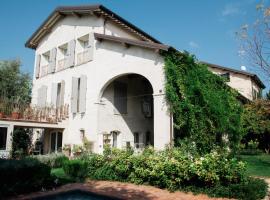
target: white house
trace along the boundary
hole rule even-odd
[[[64,129],[60,131],[52,129],[44,134],[44,152],[51,152],[60,148],[65,144],[81,144],[83,134],[94,144],[93,151],[102,152],[104,143],[109,143],[113,146],[121,148],[129,145],[140,148],[150,144],[159,149],[170,143],[172,136],[170,115],[164,97],[164,62],[159,53],[160,50],[167,50],[168,46],[162,44],[158,41],[100,4],[92,6],[66,7],[59,7],[51,14],[26,43],[27,47],[35,49],[36,58],[33,82],[32,104],[41,107],[47,106],[60,107],[69,104],[69,116]]]
[[[84,136],[93,143],[93,152],[102,152],[104,144],[109,144],[114,147],[123,148],[130,146],[139,149],[151,144],[157,149],[162,149],[173,140],[173,120],[169,112],[165,99],[165,92],[164,59],[160,54],[160,50],[167,51],[169,47],[165,45],[108,9],[101,5],[90,5],[92,6],[57,7],[27,41],[26,46],[35,50],[35,64],[33,81],[32,102],[33,107],[43,109],[57,120],[53,121],[47,117],[45,122],[41,120],[44,116],[41,111],[36,118],[40,121],[30,120],[22,120],[0,119],[1,132],[4,150],[8,152],[11,147],[10,143],[11,133],[15,127],[30,127],[35,128],[36,133],[43,136],[43,153],[53,152],[62,148],[64,144],[81,145]]]

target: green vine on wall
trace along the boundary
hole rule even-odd
[[[174,117],[175,136],[176,142],[183,139],[195,143],[199,151],[202,153],[208,152],[216,146],[228,146],[232,149],[236,149],[242,137],[242,119],[241,121],[242,108],[241,104],[237,99],[237,92],[231,89],[222,78],[214,74],[207,69],[207,66],[198,62],[195,57],[186,52],[180,52],[170,48],[169,51],[162,53],[165,59],[166,93],[166,98]]]

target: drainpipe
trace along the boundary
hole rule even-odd
[[[103,27],[103,34],[106,34],[106,28],[107,18],[104,18]]]
[[[173,147],[173,115],[171,111],[170,114],[170,147]]]

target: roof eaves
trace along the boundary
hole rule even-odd
[[[100,40],[100,41],[105,40],[113,42],[116,42],[127,45],[132,45],[141,47],[146,48],[158,50],[161,50],[168,51],[168,50],[170,47],[166,45],[144,41],[135,40],[126,38],[119,37],[108,35],[96,33],[94,33],[95,39]]]
[[[48,30],[62,17],[63,17],[68,14],[70,14],[76,12],[80,13],[85,12],[85,13],[89,12],[99,12],[97,11],[103,12],[110,16],[112,18],[114,18],[132,29],[139,35],[144,38],[147,38],[153,42],[162,44],[162,43],[150,35],[145,32],[126,20],[110,10],[100,4],[95,5],[74,6],[60,6],[55,9],[45,20],[39,27],[31,36],[27,41],[24,46],[35,49],[37,46],[39,39],[44,36],[47,32],[44,32],[44,26]],[[56,17],[56,20],[51,25],[50,23],[54,18],[52,17]]]
[[[250,77],[253,78],[253,79],[260,87],[264,89],[265,87],[266,89],[266,87],[256,74],[251,73],[244,71],[242,71],[226,67],[215,64],[210,63],[202,61],[200,63],[207,65],[211,67],[217,68],[229,71],[236,73],[242,74]]]

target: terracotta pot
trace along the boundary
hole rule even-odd
[[[0,112],[0,118],[4,118],[4,113]]]
[[[19,119],[20,115],[19,112],[12,112],[11,117],[13,119]]]

